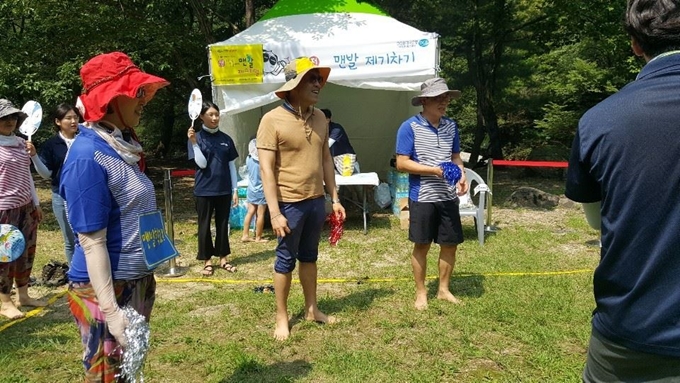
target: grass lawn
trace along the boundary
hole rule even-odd
[[[485,246],[479,247],[471,218],[463,220],[466,241],[459,248],[451,289],[465,304],[453,305],[431,299],[427,312],[413,310],[414,292],[410,263],[411,246],[397,219],[386,213],[373,213],[368,234],[363,234],[360,214],[352,209],[342,239],[335,248],[322,241],[319,258],[319,307],[341,321],[333,325],[319,325],[301,320],[303,301],[300,285],[294,282],[288,306],[293,319],[290,339],[282,343],[273,340],[274,295],[254,292],[253,287],[271,283],[275,241],[241,244],[241,230],[231,231],[233,261],[240,270],[233,275],[218,269],[212,278],[200,277],[201,266],[196,260],[196,224],[190,178],[174,181],[175,240],[181,253],[178,263],[190,269],[181,279],[158,279],[158,292],[151,323],[152,345],[144,372],[146,382],[560,382],[579,382],[589,335],[592,308],[592,271],[598,262],[599,248],[592,245],[598,234],[587,226],[579,205],[564,204],[552,211],[503,208],[503,201],[517,186],[530,185],[560,195],[563,181],[521,177],[495,172],[493,223],[502,230],[488,237]],[[0,382],[82,382],[82,345],[63,296],[35,315],[12,325],[0,318],[0,359]],[[43,265],[51,259],[63,259],[61,235],[50,208],[48,183],[39,181],[39,192],[46,217],[39,230],[37,259],[33,274],[39,276]],[[436,293],[437,248],[433,245],[428,261],[430,297]],[[66,289],[30,288],[35,296],[55,297]],[[159,204],[163,208],[162,180],[157,180]]]

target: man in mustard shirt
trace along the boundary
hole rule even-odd
[[[299,277],[305,300],[304,316],[306,320],[322,323],[333,323],[335,319],[321,312],[317,306],[317,262],[319,240],[325,218],[324,195],[324,184],[332,199],[334,213],[344,220],[345,211],[339,200],[336,188],[333,162],[328,145],[328,127],[324,113],[313,106],[318,102],[319,93],[328,79],[330,68],[316,66],[308,57],[300,57],[287,64],[284,70],[286,83],[274,93],[284,100],[283,104],[264,115],[259,126],[256,139],[265,198],[270,211],[272,227],[278,238],[276,253],[274,280],[277,310],[274,337],[278,340],[286,340],[290,335],[287,301],[291,286],[292,272],[299,260]]]

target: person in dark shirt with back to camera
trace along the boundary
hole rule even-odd
[[[646,64],[635,80],[585,113],[579,122],[570,157],[565,194],[571,200],[582,203],[590,226],[601,230],[601,258],[593,276],[595,308],[592,318],[592,330],[583,377],[583,382],[680,382],[680,238],[677,231],[680,226],[680,167],[677,162],[680,157],[679,122],[680,114],[680,0],[628,0],[624,26],[630,37],[633,52],[644,59]]]
[[[330,150],[336,172],[342,175],[347,176],[360,172],[359,165],[356,159],[356,153],[349,140],[349,138],[343,126],[338,123],[332,121],[332,113],[330,109],[321,109],[325,116],[329,127],[329,138],[328,142]],[[343,168],[348,169],[347,171],[343,172]]]

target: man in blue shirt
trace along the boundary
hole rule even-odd
[[[596,228],[601,228],[601,259],[593,278],[596,307],[592,320],[592,331],[583,378],[584,382],[626,381],[680,382],[680,235],[676,232],[680,224],[680,167],[677,162],[680,157],[680,91],[680,3],[676,0],[629,0],[625,20],[633,51],[647,62],[635,81],[629,84],[591,109],[581,118],[572,148],[565,193],[568,198],[583,203],[589,223]]]
[[[460,97],[461,91],[449,90],[445,80],[441,78],[433,78],[424,82],[421,87],[421,94],[412,99],[412,106],[422,105],[423,111],[403,122],[397,133],[396,154],[396,166],[399,171],[410,173],[409,180],[409,209],[410,213],[409,240],[415,243],[411,260],[416,287],[415,309],[420,310],[427,309],[427,291],[425,284],[427,254],[433,241],[440,245],[439,266],[439,286],[436,298],[454,303],[460,302],[449,290],[450,277],[455,263],[455,258],[458,244],[464,242],[459,212],[459,201],[457,196],[467,193],[468,186],[460,153],[460,144],[457,123],[445,116],[447,106],[452,99]],[[457,191],[442,178],[442,170],[440,166],[443,162],[453,162],[460,167],[462,175]]]

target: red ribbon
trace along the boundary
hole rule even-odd
[[[195,170],[191,169],[178,169],[180,170],[175,170],[171,171],[171,177],[183,177],[194,176],[195,174]]]
[[[335,214],[335,212],[331,212],[328,216],[326,220],[330,226],[330,230],[329,241],[331,246],[336,246],[338,241],[340,240],[342,236],[344,231],[343,227],[344,219],[340,218],[340,214]]]
[[[495,166],[510,166],[533,167],[541,167],[564,168],[568,167],[568,162],[544,161],[521,161],[499,160],[493,160],[492,163]]]

